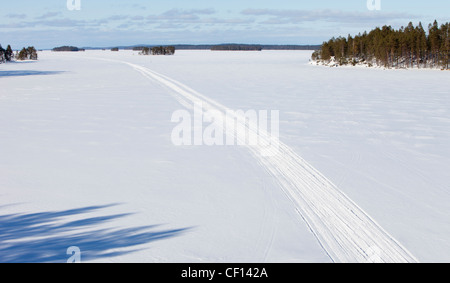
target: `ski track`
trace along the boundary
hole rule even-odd
[[[277,181],[284,192],[294,204],[295,208],[327,254],[333,262],[356,263],[412,263],[419,262],[412,254],[380,226],[365,212],[330,181],[292,150],[289,146],[274,138],[266,131],[258,131],[258,137],[259,141],[257,145],[246,146],[258,161]],[[163,75],[144,67],[124,61],[108,59],[100,59],[126,64],[150,79],[169,89],[176,99],[184,106],[191,109],[195,105],[201,105],[205,111],[214,110],[223,114],[224,119],[229,119],[225,114],[230,109],[203,95],[183,84]],[[252,125],[243,117],[235,115],[238,124],[249,131],[253,131],[259,127]],[[234,132],[230,132],[225,129],[225,134],[234,136]],[[276,143],[276,147],[267,146]]]

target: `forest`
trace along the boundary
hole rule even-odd
[[[353,36],[333,38],[328,41],[323,43],[319,50],[315,51],[312,56],[312,60],[317,63],[335,66],[364,64],[370,67],[375,66],[389,68],[432,68],[449,69],[450,45],[450,23],[440,24],[435,20],[433,24],[429,24],[426,31],[420,22],[416,27],[411,21],[406,27],[395,29],[389,26],[378,27],[371,31]]]

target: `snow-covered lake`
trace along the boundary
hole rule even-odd
[[[344,193],[333,202],[358,216],[367,216],[368,231],[381,231],[381,237],[374,236],[375,243],[390,239],[420,262],[449,262],[450,251],[450,73],[436,70],[390,70],[359,68],[332,68],[309,65],[310,51],[221,52],[199,51],[179,51],[173,56],[140,56],[134,51],[89,51],[77,53],[56,53],[45,51],[39,53],[39,61],[2,64],[0,70],[0,262],[28,262],[67,261],[66,249],[72,246],[80,247],[82,261],[118,262],[327,262],[345,259],[353,244],[366,244],[368,258],[376,258],[379,253],[356,231],[353,236],[350,216],[333,226],[340,215],[319,217],[319,225],[308,218],[309,205],[314,212],[316,202],[295,203],[296,198],[289,195],[288,180],[307,181],[295,173],[296,166],[303,168],[325,188]],[[175,146],[171,140],[173,112],[187,107],[176,98],[184,93],[179,86],[189,87],[189,95],[194,92],[231,109],[279,110],[282,153],[291,157],[300,156],[305,160],[289,164],[288,159],[258,159],[248,148],[240,146]],[[329,243],[322,226],[332,232],[348,224],[346,235],[360,239],[343,245],[341,251]],[[326,192],[315,195],[315,186],[305,195],[333,205]],[[277,169],[290,167],[294,168],[292,175],[274,174]],[[331,241],[340,241],[333,232]],[[310,170],[305,164],[312,165],[317,171]]]

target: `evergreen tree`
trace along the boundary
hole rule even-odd
[[[447,69],[449,69],[450,59],[450,23],[446,23],[441,26],[442,44],[441,48],[443,61],[442,66]]]
[[[8,45],[6,50],[5,51],[5,60],[9,62],[10,60],[11,62],[14,56],[13,50],[12,49],[10,45]]]
[[[0,64],[5,62],[5,49],[2,48],[1,43],[0,45]]]
[[[429,41],[430,55],[433,61],[433,65],[434,65],[438,64],[439,60],[439,56],[440,38],[440,34],[438,24],[436,20],[435,19],[434,23],[429,25],[429,38],[428,43]]]
[[[38,60],[38,56],[37,51],[33,46],[29,47],[27,49],[28,58],[31,60]]]
[[[321,54],[319,58],[322,60],[327,61],[329,61],[333,55],[332,54],[332,46],[328,43],[330,42],[325,42],[322,47]]]
[[[426,64],[427,58],[426,60],[427,54],[427,46],[428,48],[427,41],[427,36],[421,22],[419,22],[419,24],[416,28],[416,32],[417,36],[416,41],[416,55],[418,59],[418,68],[420,68],[420,64],[423,64],[425,68],[428,65]]]
[[[22,60],[20,61],[28,59],[27,49],[25,48],[23,48],[18,54],[17,58],[15,59],[20,60]]]

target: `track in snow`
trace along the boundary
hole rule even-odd
[[[258,139],[263,142],[247,147],[258,161],[279,183],[285,194],[290,198],[299,214],[306,223],[332,261],[337,262],[383,262],[390,263],[419,262],[416,258],[331,182],[286,145],[277,139],[278,145],[275,149],[263,145],[273,144],[274,140],[269,133],[258,131]],[[183,105],[190,108],[194,105],[201,105],[205,111],[220,111],[227,120],[225,113],[230,109],[203,95],[183,84],[163,75],[141,66],[124,61],[108,60],[127,64],[146,77],[170,89],[177,100]],[[237,122],[250,131],[254,130],[258,126],[249,124],[245,118],[236,116]],[[267,154],[267,150],[276,150],[271,154]]]

